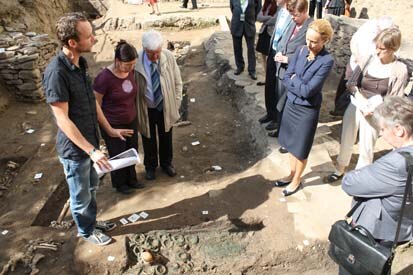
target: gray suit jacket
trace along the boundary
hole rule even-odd
[[[278,24],[279,20],[279,16],[282,9],[283,8],[279,7],[274,18],[269,20],[275,20],[275,26],[273,30],[269,46],[269,51],[273,50],[272,49],[273,41],[274,41],[276,28]],[[288,30],[288,26],[292,24],[293,22],[291,17],[289,17],[287,21],[287,29],[286,27],[285,31]],[[281,40],[282,36],[278,39],[278,43]]]
[[[291,23],[282,36],[278,44],[277,52],[282,52],[282,54],[287,56],[289,60],[293,57],[297,49],[301,46],[306,44],[306,33],[309,25],[314,19],[309,17],[304,23],[297,34],[290,40],[296,26],[294,22]],[[276,62],[276,76],[282,80],[287,69],[288,64]]]
[[[242,15],[241,0],[230,0],[230,8],[232,13],[232,17],[230,26],[231,34],[237,37],[241,37],[244,35],[247,37],[255,37],[256,31],[255,23],[259,12],[261,9],[261,0],[248,0],[248,5],[245,12],[245,21],[240,21],[241,13]]]
[[[377,160],[372,164],[361,169],[352,171],[346,174],[342,182],[342,187],[345,192],[357,199],[363,200],[362,204],[357,208],[353,215],[353,219],[357,225],[361,225],[368,229],[375,239],[390,241],[394,240],[398,220],[407,177],[405,158],[397,152],[405,151],[413,155],[413,146],[409,146],[396,149]],[[399,241],[408,241],[413,239],[413,204],[406,205],[404,217],[400,233]]]

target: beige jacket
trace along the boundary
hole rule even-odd
[[[389,84],[388,91],[386,95],[391,96],[404,96],[404,91],[408,82],[408,71],[406,66],[404,63],[397,59],[394,63],[391,70],[391,74],[389,80]],[[367,71],[366,69],[363,70],[362,71],[358,65],[347,83],[347,87],[350,92],[355,92],[354,87],[357,87],[358,83],[359,75],[361,74],[365,75]],[[363,64],[362,68],[367,67],[371,59],[370,58]]]
[[[179,109],[182,98],[182,90],[183,86],[179,68],[176,62],[174,55],[168,50],[162,50],[159,61],[161,90],[162,90],[164,109],[163,107],[164,117],[165,131],[169,131],[174,123],[180,118]],[[135,78],[138,86],[137,105],[138,131],[145,137],[150,138],[150,134],[147,103],[146,101],[145,92],[147,87],[146,83],[150,81],[150,76],[147,76],[144,68],[143,57],[144,53],[142,49],[138,54],[138,59],[135,68]]]

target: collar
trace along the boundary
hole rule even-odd
[[[77,69],[78,69],[76,65],[73,64],[70,60],[63,52],[64,51],[59,51],[58,56],[58,57],[60,60],[69,70],[74,71]],[[86,70],[88,67],[86,59],[84,57],[80,56],[79,59],[79,65],[80,69]]]

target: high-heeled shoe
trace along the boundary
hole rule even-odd
[[[287,185],[291,183],[291,180],[284,180],[280,179],[282,180],[278,180],[273,183],[274,186],[277,187],[281,187]]]
[[[302,183],[300,181],[300,184],[292,191],[288,191],[287,189],[283,189],[282,192],[282,193],[285,197],[288,196],[292,195],[298,191],[300,191],[298,190],[302,187]]]

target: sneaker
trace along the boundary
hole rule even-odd
[[[108,236],[101,232],[100,230],[96,229],[87,237],[82,237],[87,241],[93,243],[93,244],[102,246],[106,245],[110,243],[112,239]]]
[[[108,221],[96,221],[95,228],[103,232],[107,232],[111,231],[115,228],[117,227],[116,223]]]

